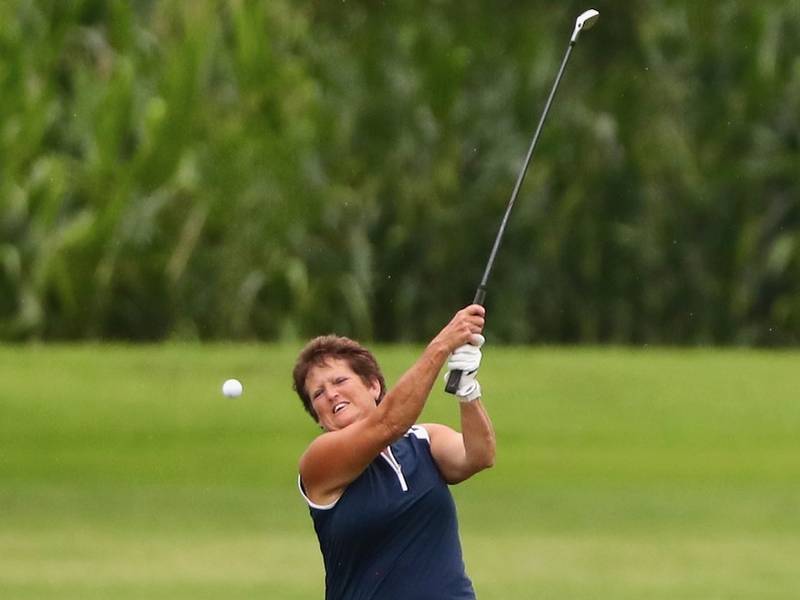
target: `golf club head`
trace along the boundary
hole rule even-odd
[[[582,29],[589,29],[594,25],[599,17],[599,12],[594,9],[589,9],[584,12],[577,18],[571,41],[573,44],[577,41],[579,34]]]

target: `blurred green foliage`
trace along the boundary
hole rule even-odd
[[[0,8],[0,339],[287,339],[328,331],[381,340],[423,340],[450,314],[471,298],[576,17],[587,6],[573,2],[354,2],[118,0],[7,0]],[[800,341],[800,13],[796,2],[597,1],[602,19],[577,45],[517,205],[489,288],[490,337],[509,342],[719,343],[781,345]]]

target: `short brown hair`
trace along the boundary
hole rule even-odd
[[[302,349],[298,357],[293,370],[293,388],[300,398],[305,409],[315,421],[320,420],[313,408],[311,400],[305,388],[305,384],[308,373],[312,367],[324,365],[330,359],[343,359],[367,386],[377,379],[380,385],[380,394],[376,403],[380,403],[386,392],[385,379],[375,358],[370,351],[357,342],[349,338],[335,335],[327,335],[314,338]]]

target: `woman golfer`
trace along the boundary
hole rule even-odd
[[[491,422],[480,401],[480,387],[475,377],[480,361],[485,308],[475,304],[458,311],[389,392],[373,354],[348,338],[333,336],[316,337],[302,349],[293,372],[294,386],[305,408],[324,430],[306,449],[299,461],[299,487],[309,506],[326,568],[326,600],[459,600],[476,598],[470,580],[466,575],[460,546],[455,507],[447,485],[461,482],[494,463],[495,439]],[[464,370],[458,390],[462,434],[442,424],[415,424],[444,362],[450,370]]]

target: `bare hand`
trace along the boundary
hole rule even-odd
[[[462,309],[455,314],[451,321],[447,324],[433,340],[431,344],[439,344],[443,345],[448,354],[452,352],[457,348],[465,344],[477,341],[476,336],[482,332],[485,320],[485,309],[482,305],[472,304]]]

